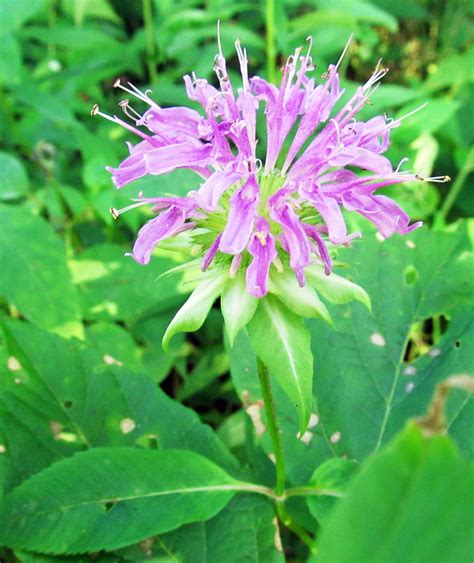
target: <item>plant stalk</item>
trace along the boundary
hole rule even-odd
[[[275,405],[271,388],[269,373],[267,366],[257,357],[258,376],[263,398],[267,428],[272,442],[275,459],[276,473],[276,483],[275,487],[276,505],[277,514],[281,522],[297,536],[308,546],[312,553],[316,553],[316,547],[313,538],[302,528],[296,523],[292,519],[286,510],[284,503],[285,497],[285,469],[283,452],[277,419]]]
[[[272,443],[273,447],[273,452],[275,457],[276,473],[276,484],[275,491],[277,496],[283,496],[285,488],[285,471],[283,453],[280,436],[280,432],[278,426],[275,407],[271,389],[269,373],[267,366],[257,357],[258,375],[263,398],[266,417],[266,422]]]
[[[275,14],[275,0],[266,0],[265,9],[266,44],[267,74],[268,82],[275,83],[276,81],[276,37]]]
[[[457,199],[462,188],[468,176],[474,169],[474,148],[471,149],[462,168],[452,185],[438,213],[438,219],[445,221],[453,205]]]
[[[148,71],[149,79],[152,84],[156,83],[157,77],[155,62],[155,53],[154,30],[153,19],[152,0],[143,0],[143,15],[146,38],[147,65]]]

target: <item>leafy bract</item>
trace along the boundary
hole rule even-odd
[[[168,327],[163,337],[163,346],[166,351],[172,338],[177,332],[188,332],[198,330],[204,323],[214,302],[220,294],[226,282],[227,278],[227,274],[221,274],[213,278],[203,280],[196,288],[184,304],[178,311]]]
[[[280,435],[285,459],[285,466],[288,481],[296,485],[307,483],[317,466],[334,455],[333,447],[321,424],[318,419],[317,413],[312,410],[308,427],[305,433],[301,436],[298,415],[291,400],[279,384],[279,380],[275,378],[271,380],[279,426],[282,430]],[[238,336],[231,352],[231,374],[233,383],[251,418],[251,423],[267,455],[273,453],[273,447],[264,420],[261,392],[257,375],[257,363],[247,331],[242,331]],[[255,471],[269,470],[271,475],[274,471],[273,464],[263,454],[255,464]]]
[[[474,532],[472,516],[472,507],[474,503],[474,472],[472,466],[464,460],[449,438],[442,436],[425,439],[416,425],[409,425],[400,436],[377,456],[368,460],[349,486],[343,499],[337,505],[322,533],[317,561],[335,563],[362,561],[369,563],[405,561],[416,562],[444,563],[450,561],[461,563],[471,561],[474,545]]]
[[[66,335],[82,336],[83,331],[80,316],[78,296],[67,267],[65,250],[63,243],[53,230],[50,225],[24,208],[0,205],[0,263],[2,267],[2,276],[0,276],[0,294],[6,298],[26,317],[41,327]]]
[[[249,294],[246,285],[245,275],[241,274],[229,281],[221,296],[221,303],[222,313],[224,318],[226,331],[231,347],[233,346],[235,339],[240,330],[245,327],[253,316],[258,306],[258,299]]]
[[[0,534],[0,545],[51,553],[71,554],[118,548],[191,522],[205,520],[215,515],[230,499],[238,488],[238,483],[217,466],[195,453],[176,450],[160,451],[142,450],[135,448],[96,448],[57,463],[26,481],[6,497],[0,507],[0,520],[3,524]]]
[[[304,324],[304,320],[288,309],[274,297],[270,295],[260,300],[258,309],[248,326],[250,339],[254,350],[270,371],[271,376],[275,378],[295,406],[298,412],[301,432],[305,431],[309,420],[312,403],[311,391],[313,359],[310,348],[309,334]]]

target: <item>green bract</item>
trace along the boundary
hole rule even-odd
[[[240,271],[233,277],[226,272],[214,275],[201,274],[202,279],[172,320],[163,337],[163,346],[167,350],[173,336],[180,332],[192,332],[201,328],[213,304],[219,298],[228,340],[231,347],[240,331],[249,325],[252,344],[256,353],[269,367],[273,376],[278,380],[298,411],[300,418],[300,431],[304,433],[310,416],[312,379],[312,355],[308,331],[302,318],[321,318],[332,326],[332,319],[326,306],[319,296],[332,303],[343,304],[354,300],[361,301],[370,311],[370,298],[363,288],[333,273],[328,276],[320,265],[310,265],[305,271],[309,283],[304,287],[299,287],[293,272],[284,267],[280,271],[274,268],[270,274],[269,294],[259,300],[249,294],[246,287],[244,274]],[[190,279],[196,274],[195,264],[190,264]],[[177,270],[186,270],[185,265]]]

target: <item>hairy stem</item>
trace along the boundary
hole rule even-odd
[[[276,37],[275,14],[275,0],[266,0],[265,9],[266,44],[267,74],[268,81],[275,84],[276,78]]]
[[[271,389],[268,369],[264,363],[257,357],[258,375],[263,398],[266,417],[266,422],[272,443],[276,467],[276,484],[275,491],[277,496],[282,496],[285,489],[285,471],[283,453],[278,425],[273,397]]]
[[[257,357],[258,375],[263,399],[266,418],[266,424],[272,442],[276,468],[276,477],[275,496],[277,513],[280,521],[306,544],[314,554],[316,549],[314,540],[307,532],[296,523],[292,519],[286,510],[284,503],[285,497],[285,470],[283,452],[280,435],[270,381],[269,372],[265,364]]]
[[[151,83],[155,83],[157,76],[155,65],[155,46],[154,37],[153,14],[151,0],[143,0],[143,15],[145,30],[146,40],[147,63],[149,78]]]

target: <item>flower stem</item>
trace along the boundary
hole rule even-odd
[[[266,0],[265,9],[266,44],[267,72],[267,77],[270,83],[276,83],[276,37],[275,30],[276,32],[275,19],[275,0]]]
[[[276,471],[276,484],[275,491],[278,497],[284,494],[285,487],[285,471],[283,453],[278,425],[276,416],[276,412],[270,383],[270,379],[268,369],[264,363],[257,357],[258,375],[263,398],[266,417],[266,422],[272,443],[275,457]]]
[[[284,503],[285,497],[285,470],[283,452],[278,424],[276,414],[275,406],[271,389],[269,373],[267,366],[257,357],[258,375],[263,399],[266,418],[266,423],[273,446],[273,452],[275,457],[276,473],[276,484],[275,489],[277,514],[281,522],[298,537],[304,543],[309,547],[312,553],[315,553],[316,549],[314,540],[307,532],[296,523],[292,519],[286,510]]]
[[[151,0],[143,0],[143,16],[145,29],[146,39],[147,63],[149,78],[152,84],[156,82],[157,76],[154,59],[155,55],[154,29],[153,22],[153,14]]]
[[[474,149],[472,148],[469,152],[462,168],[452,185],[446,198],[438,214],[438,219],[445,221],[448,214],[456,200],[468,176],[474,169]]]

